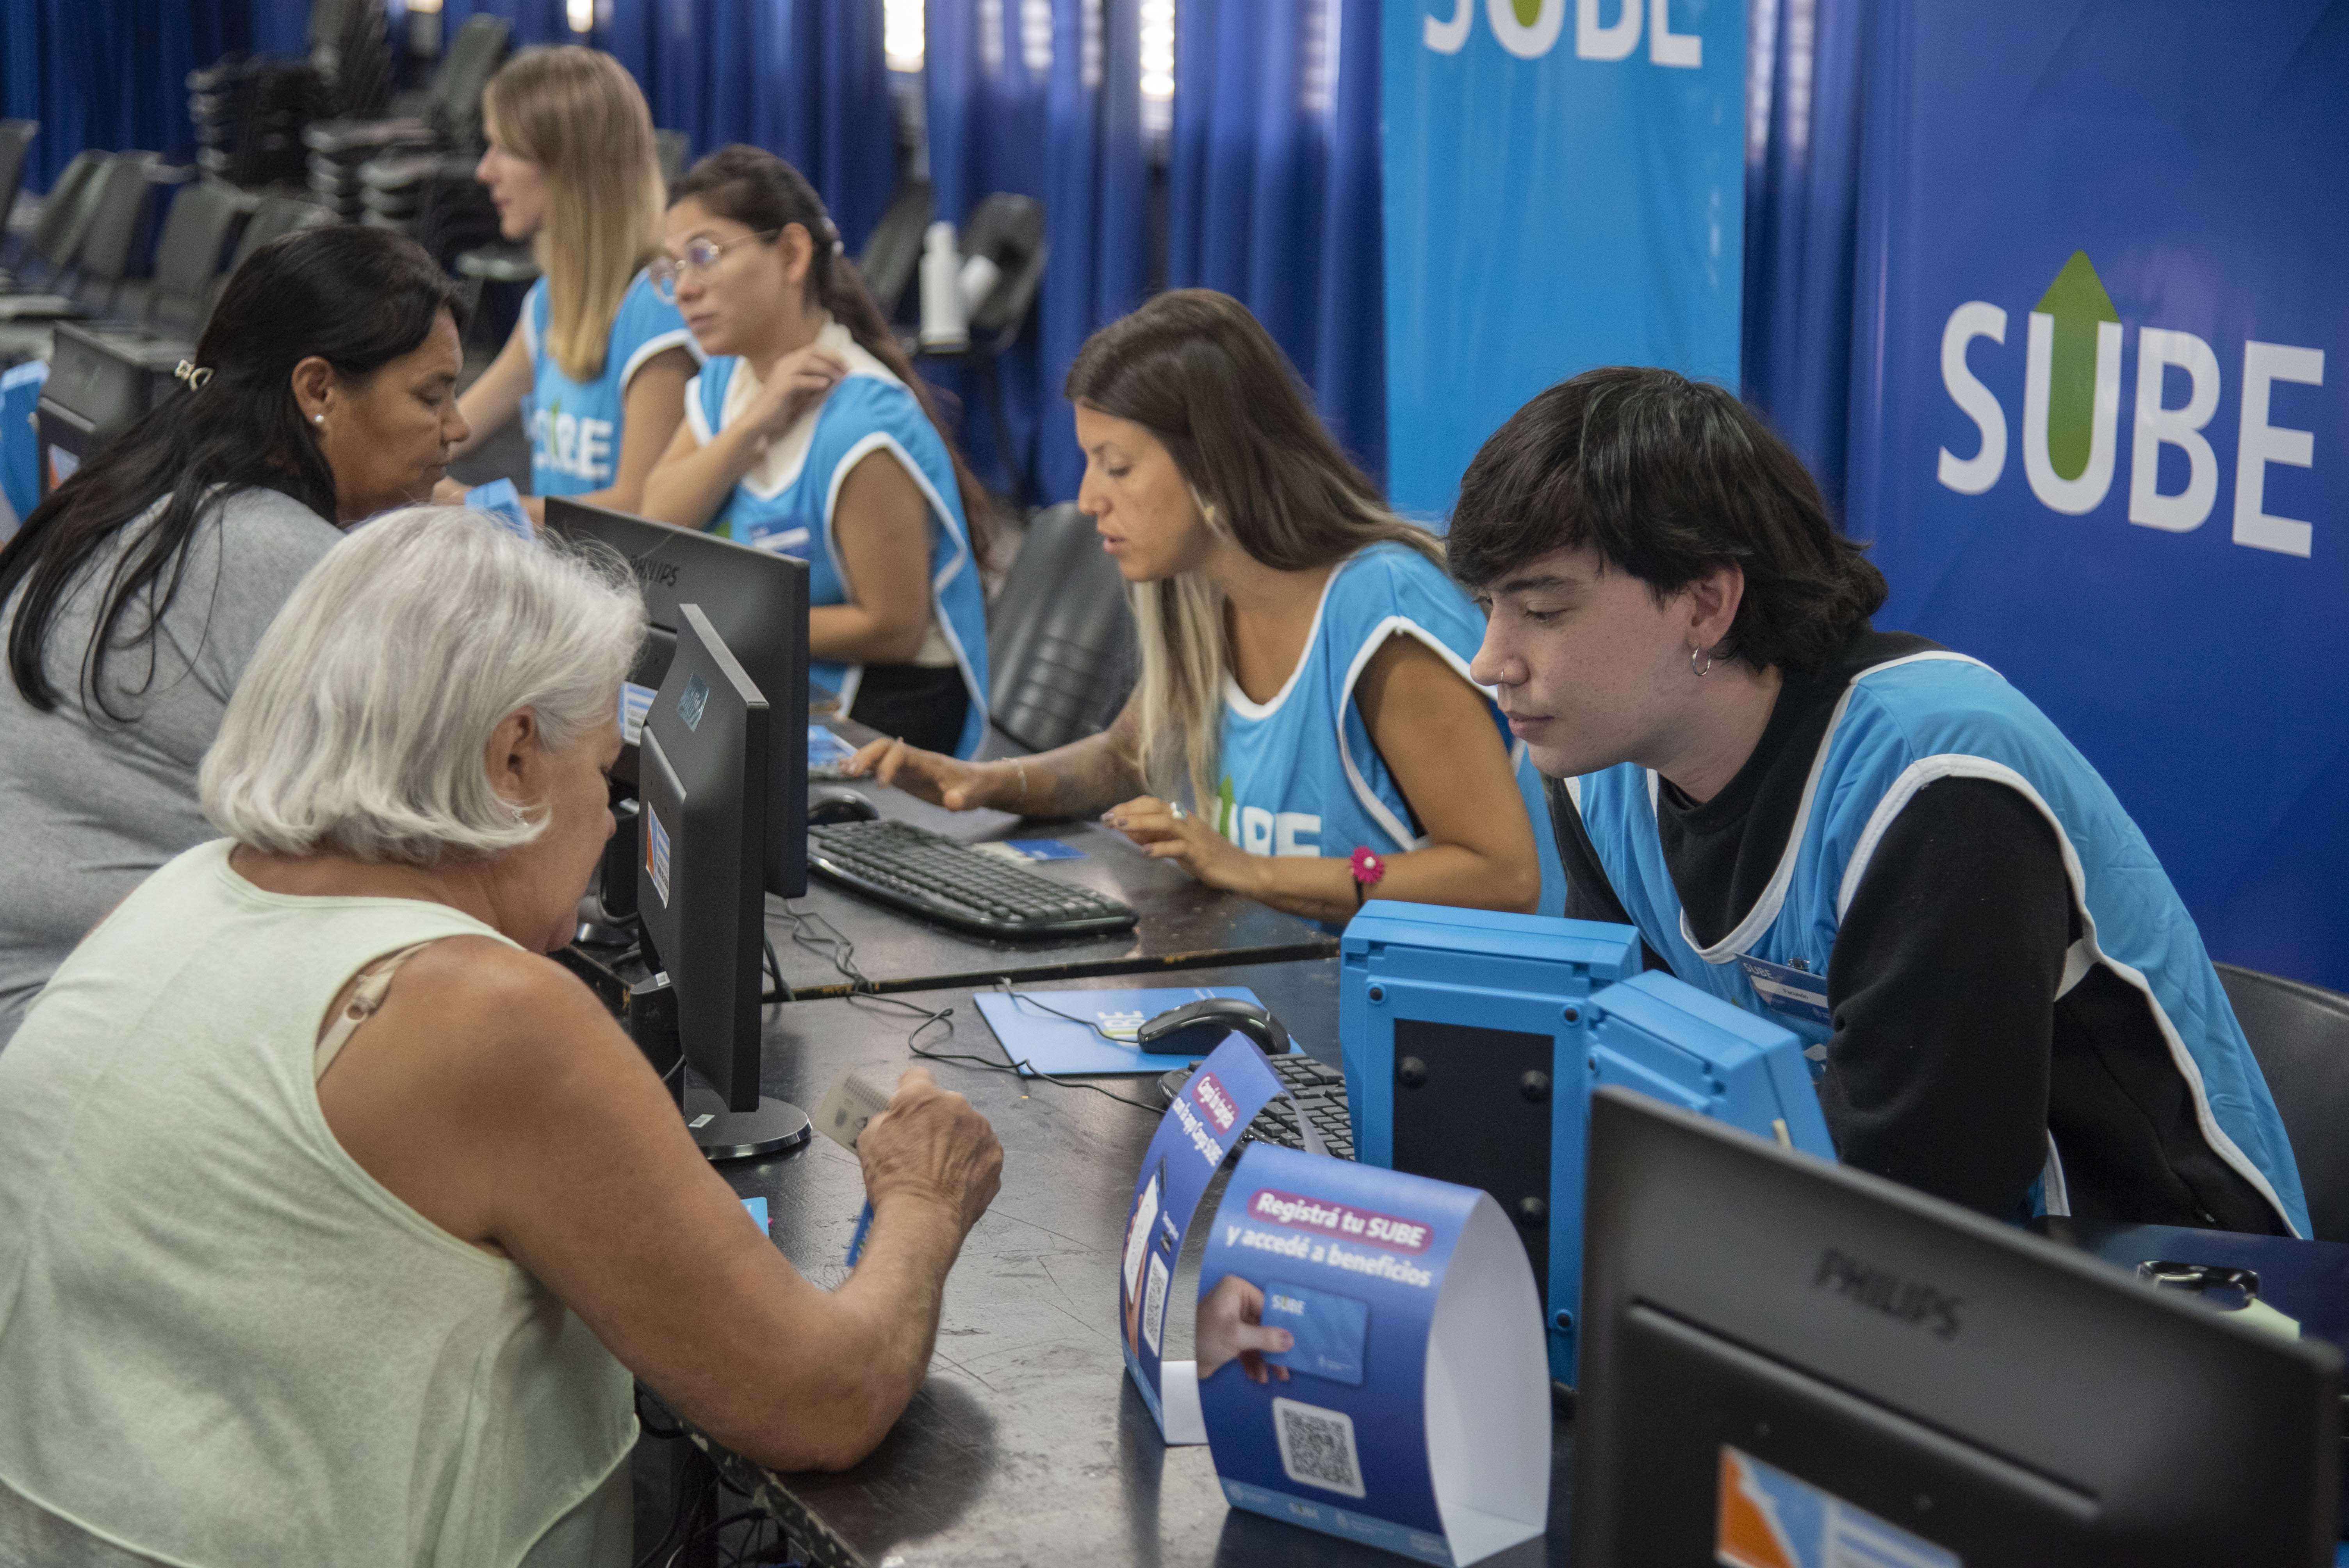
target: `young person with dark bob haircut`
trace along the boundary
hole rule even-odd
[[[198,806],[196,771],[254,646],[296,583],[338,541],[340,528],[398,505],[428,499],[467,428],[453,389],[461,361],[456,288],[412,240],[359,225],[291,233],[261,248],[230,278],[179,386],[48,496],[0,552],[0,625],[5,625],[7,679],[0,684],[0,799],[7,802],[0,866],[0,1047],[52,971],[93,924],[156,867],[210,836]]]
[[[1811,1047],[1828,1123],[1843,1161],[2006,1220],[2033,1212],[2305,1235],[2306,1208],[2288,1138],[2193,923],[2137,827],[2095,770],[2027,698],[1982,663],[1917,636],[1872,629],[1885,582],[1829,519],[1816,484],[1786,446],[1728,392],[1657,369],[1611,368],[1585,373],[1535,397],[1485,443],[1465,475],[1447,547],[1452,572],[1488,606],[1488,630],[1475,665],[1550,782],[1552,824],[1569,882],[1568,914],[1636,926],[1652,965],[1785,1026]]]
[[[955,810],[986,806],[1036,816],[1105,815],[1154,857],[1173,860],[1206,882],[1336,927],[1371,896],[1520,912],[1534,908],[1541,885],[1526,794],[1533,779],[1466,669],[1482,631],[1475,610],[1444,572],[1435,537],[1393,514],[1321,425],[1278,346],[1241,303],[1209,290],[1164,293],[1088,339],[1066,385],[1087,466],[1078,497],[1126,582],[1141,646],[1141,683],[1108,731],[1017,762],[967,763],[889,741],[866,747],[849,766]]]

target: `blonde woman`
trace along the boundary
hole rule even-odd
[[[685,389],[702,356],[676,306],[657,293],[643,269],[660,252],[664,192],[648,109],[637,86],[619,62],[598,51],[569,46],[525,49],[490,81],[483,98],[487,147],[475,176],[492,193],[507,239],[533,238],[542,277],[526,296],[516,329],[501,353],[460,400],[476,445],[528,405],[533,495],[524,504],[543,522],[543,497],[560,494],[631,512],[638,510],[647,477],[683,418]]]
[[[1087,465],[1079,497],[1129,585],[1143,655],[1141,686],[1109,731],[1019,762],[965,763],[886,740],[863,749],[850,767],[954,810],[988,807],[1043,817],[1101,813],[1156,858],[1176,860],[1202,882],[1334,926],[1349,920],[1368,896],[1528,912],[1542,884],[1525,791],[1531,778],[1489,696],[1466,674],[1484,621],[1445,573],[1434,536],[1393,516],[1319,422],[1277,346],[1238,302],[1205,290],[1165,294],[1092,336],[1071,366],[1067,387]]]

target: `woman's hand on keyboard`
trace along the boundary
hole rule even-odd
[[[910,747],[900,739],[880,739],[861,748],[840,769],[845,778],[874,777],[879,782],[953,811],[987,808],[1017,810],[1018,785],[1009,764],[968,764],[951,757]]]

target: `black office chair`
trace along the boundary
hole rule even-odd
[[[440,170],[439,159],[418,154],[464,154],[477,150],[481,138],[481,91],[506,56],[512,25],[495,15],[477,14],[467,20],[444,56],[421,99],[409,106],[412,113],[388,119],[314,123],[302,135],[308,151],[309,188],[346,220],[361,219],[371,191],[382,211],[399,210],[411,185],[431,180]],[[372,182],[362,170],[371,160],[378,160]]]
[[[968,325],[974,346],[984,346],[989,353],[999,354],[1017,340],[1030,314],[1044,276],[1048,257],[1043,207],[1034,198],[998,191],[983,199],[972,211],[959,236],[957,249],[963,258],[984,253],[998,263],[999,279],[986,298],[970,305]]]
[[[335,215],[318,204],[298,197],[276,195],[262,197],[248,219],[226,267],[210,286],[195,335],[201,337],[201,329],[227,281],[252,253],[269,242],[289,232],[333,222]]]
[[[129,289],[113,315],[151,336],[181,343],[191,341],[207,313],[215,283],[224,274],[224,265],[260,201],[224,181],[204,178],[181,190],[173,201],[157,242],[151,279],[142,287]]]
[[[928,180],[908,179],[899,185],[856,260],[857,270],[885,323],[895,320],[918,269],[925,233],[934,216],[933,187]]]
[[[39,121],[22,119],[0,119],[0,224],[12,214],[22,185],[22,176],[30,145],[39,130]]]
[[[101,155],[86,187],[75,193],[77,210],[65,222],[78,229],[78,238],[64,266],[53,276],[49,290],[0,295],[0,359],[11,363],[47,356],[55,323],[104,315],[123,293],[125,284],[144,270],[160,186],[171,181],[171,171],[158,171],[152,152],[129,151]]]
[[[1040,511],[1030,520],[1022,544],[989,611],[990,708],[993,724],[1005,737],[1032,751],[1046,750],[1102,730],[1113,719],[1132,690],[1139,660],[1134,626],[1117,564],[1102,548],[1092,521],[1071,502]]]
[[[2307,1200],[2314,1239],[2349,1243],[2349,996],[2315,985],[2219,963],[2215,967],[2268,1084],[2291,1141]]]
[[[71,159],[42,202],[22,263],[5,280],[5,294],[54,292],[80,246],[97,206],[97,181],[113,155],[87,148]]]

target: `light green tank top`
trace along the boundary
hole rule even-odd
[[[61,965],[0,1060],[0,1481],[40,1508],[114,1545],[169,1563],[319,1568],[383,1564],[511,1567],[614,1474],[636,1439],[630,1377],[575,1315],[524,1270],[442,1232],[367,1174],[331,1135],[316,1097],[311,1057],[327,1006],[369,961],[423,941],[495,932],[457,911],[426,902],[274,896],[234,875],[219,841],[181,853],[140,886]]]

